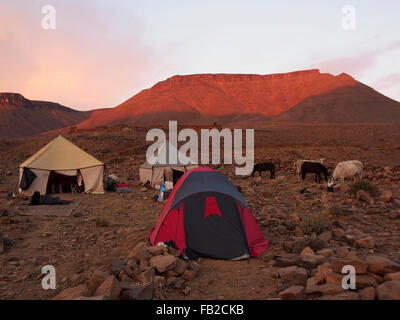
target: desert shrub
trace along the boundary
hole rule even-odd
[[[5,237],[4,236],[3,241],[2,239],[4,245],[7,246],[14,246],[14,244],[13,240],[9,239],[11,238]]]
[[[102,218],[97,218],[96,221],[96,226],[99,227],[108,227],[109,225],[108,221],[106,219]]]
[[[342,214],[343,210],[341,206],[339,204],[335,203],[336,204],[331,205],[328,210],[329,213],[333,215],[338,215]]]
[[[303,239],[296,241],[293,247],[292,252],[296,253],[300,253],[304,248],[309,247],[316,252],[326,247],[327,247],[327,245],[325,241],[321,239],[317,238],[313,239],[313,238],[308,237]]]
[[[367,192],[372,196],[379,196],[380,194],[380,192],[377,186],[367,181],[363,180],[360,180],[350,185],[350,191],[349,189],[350,194],[354,194],[354,195],[360,190],[366,191]]]
[[[303,216],[300,227],[303,233],[309,235],[315,232],[317,235],[322,233],[325,229],[325,217],[321,214],[317,213],[319,214],[311,214]]]

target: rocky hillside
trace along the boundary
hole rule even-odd
[[[41,101],[32,101],[25,98],[20,94],[14,93],[0,93],[0,137],[19,137],[35,135],[45,131],[53,130],[76,124],[85,120],[89,117],[91,112],[84,112],[78,111],[68,108],[56,103]]]
[[[116,107],[105,112],[93,113],[91,117],[79,126],[84,127],[92,127],[97,125],[116,124],[121,122],[129,124],[144,124],[148,125],[164,123],[169,119],[175,119],[182,122],[207,122],[215,120],[225,123],[245,119],[257,119],[279,115],[311,97],[330,93],[337,89],[344,88],[351,88],[359,83],[346,73],[336,76],[314,70],[307,70],[288,73],[267,75],[245,74],[200,74],[181,76],[174,76],[164,81],[158,83],[151,88],[143,91]]]
[[[377,92],[373,89],[359,82],[351,86],[341,87],[326,93],[312,96],[302,101],[290,109],[275,117],[274,119],[296,122],[307,122],[311,123],[315,122],[334,123],[342,122],[349,123],[353,122],[396,123],[400,123],[400,103],[385,96]]]

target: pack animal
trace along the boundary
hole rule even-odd
[[[269,162],[265,163],[260,163],[255,165],[253,169],[252,176],[253,177],[256,172],[259,172],[260,177],[262,176],[261,172],[264,171],[270,171],[270,179],[274,179],[275,177],[275,167],[273,163]]]
[[[301,167],[302,180],[304,180],[306,176],[307,173],[314,173],[315,175],[315,182],[320,183],[321,181],[321,173],[323,174],[326,181],[328,181],[328,177],[329,175],[327,170],[325,166],[320,163],[310,162],[304,162]]]
[[[362,180],[363,170],[364,166],[362,162],[357,160],[351,160],[349,161],[341,162],[337,164],[327,184],[328,190],[331,191],[334,186],[339,181],[344,184],[346,178],[352,178],[354,182],[354,180],[358,179]]]
[[[293,168],[294,166],[295,173],[299,180],[301,179],[301,168],[303,163],[306,162],[318,163],[323,164],[325,159],[323,158],[319,159],[313,160],[306,160],[300,159],[302,160],[295,160]]]

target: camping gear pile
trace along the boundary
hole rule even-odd
[[[20,165],[19,192],[26,195],[31,195],[37,190],[41,195],[49,192],[62,192],[64,187],[73,192],[79,192],[80,188],[84,186],[84,191],[87,193],[99,194],[104,193],[103,186],[103,180],[104,164],[75,145],[61,136],[57,137]]]
[[[58,196],[45,195],[41,195],[37,190],[36,193],[35,191],[31,197],[30,204],[31,205],[66,205],[70,204],[73,200],[68,200],[62,199]]]
[[[129,184],[116,184],[116,192],[121,193],[129,193],[132,191],[129,188]]]
[[[195,168],[185,173],[174,187],[163,209],[156,226],[151,232],[150,243],[154,246],[161,242],[170,242],[185,255],[191,259],[201,256],[233,260],[259,256],[268,248],[269,244],[264,238],[256,220],[239,191],[224,175],[210,168]]]
[[[118,180],[118,177],[114,175],[109,175],[105,180],[105,189],[106,191],[110,191],[114,192],[115,191]]]

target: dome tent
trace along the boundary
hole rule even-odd
[[[173,242],[176,248],[189,257],[204,256],[223,259],[236,259],[260,256],[262,252],[268,248],[269,244],[265,239],[255,219],[237,188],[222,174],[209,168],[196,168],[187,172],[181,177],[171,193],[163,209],[156,226],[151,232],[150,241],[153,246],[161,242]]]
[[[36,190],[45,195],[51,172],[62,176],[75,177],[79,174],[82,176],[85,192],[97,194],[104,193],[103,184],[104,163],[101,162],[61,136],[58,136],[20,165],[19,192],[25,194],[32,195]],[[27,172],[33,173],[33,178],[30,183],[22,188],[23,182]]]

